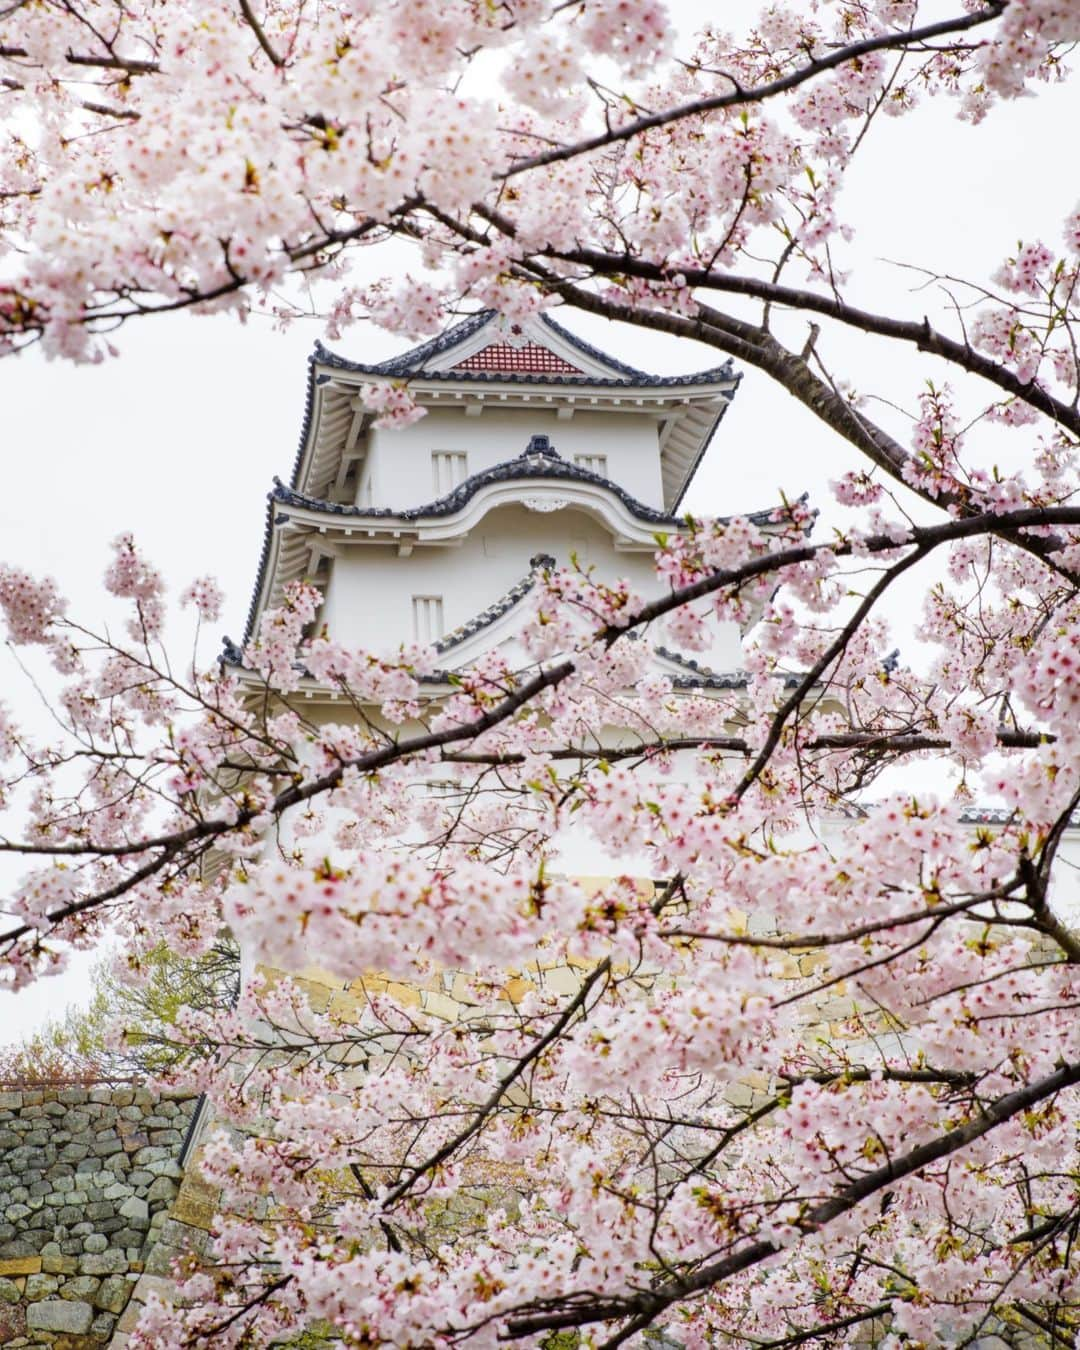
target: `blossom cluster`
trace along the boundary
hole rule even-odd
[[[1015,545],[994,552],[995,602],[984,582],[986,540],[959,538],[923,622],[937,665],[923,677],[888,657],[882,621],[868,616],[824,662],[859,569],[902,559],[917,535],[865,533],[858,552],[842,537],[819,543],[799,502],[762,521],[693,521],[658,542],[658,593],[645,596],[582,567],[548,568],[538,577],[517,670],[501,648],[440,688],[434,651],[358,652],[317,631],[319,592],[294,584],[264,616],[237,670],[220,670],[185,689],[155,665],[141,629],[129,648],[82,649],[61,705],[76,742],[103,750],[80,785],[65,760],[7,736],[16,781],[33,766],[33,839],[90,851],[29,870],[9,907],[8,974],[17,985],[63,961],[55,937],[88,945],[102,932],[96,894],[127,894],[126,957],[136,973],[164,933],[177,951],[200,952],[225,921],[252,968],[236,1007],[181,1011],[168,1033],[180,1056],[169,1078],[208,1093],[217,1122],[199,1165],[220,1195],[211,1264],[185,1274],[186,1310],[150,1301],[136,1343],[175,1346],[224,1320],[258,1344],[330,1322],[345,1343],[435,1341],[465,1334],[492,1347],[576,1308],[626,1320],[655,1268],[683,1279],[710,1263],[751,1262],[666,1311],[689,1345],[737,1334],[772,1339],[886,1305],[893,1336],[944,1326],[962,1338],[996,1299],[1055,1307],[1078,1283],[1051,1252],[1032,1262],[1012,1240],[1039,1210],[1066,1214],[1077,1203],[1066,1165],[1076,1087],[1043,1088],[1079,1060],[1075,942],[1039,882],[1076,795],[1079,608],[1070,596],[1046,625],[1048,567]],[[1009,809],[995,828],[972,831],[955,799],[901,790],[861,797],[883,745],[928,736]],[[741,688],[680,690],[660,666],[720,621],[741,627],[748,678]],[[107,582],[141,614],[163,595],[157,573],[125,536]],[[1030,740],[1002,772],[995,700],[1005,686]],[[334,690],[357,715],[317,722],[292,698],[300,683]],[[923,445],[931,461],[952,431],[945,396],[928,401]],[[944,1141],[943,1165],[896,1173],[892,1165]],[[789,694],[802,662],[820,666],[796,711]],[[575,876],[563,857],[584,846],[602,876]],[[316,965],[332,993],[310,1003],[303,972]],[[943,470],[969,485],[960,442]],[[15,629],[23,645],[41,642],[42,620]],[[217,589],[204,579],[189,594],[211,606]],[[209,839],[222,862],[207,876],[201,858]],[[46,588],[47,614],[63,615],[61,598]],[[39,594],[16,577],[12,596]],[[540,671],[533,697],[514,697]]]
[[[5,17],[0,59],[7,90],[0,203],[10,266],[0,287],[0,342],[13,347],[40,337],[51,354],[96,361],[111,351],[104,329],[165,302],[209,313],[267,303],[281,316],[297,312],[276,286],[293,269],[342,281],[353,252],[396,235],[419,249],[419,276],[340,288],[323,308],[332,331],[366,317],[404,333],[431,333],[463,295],[517,317],[544,302],[534,259],[583,245],[656,261],[664,275],[640,280],[612,268],[622,298],[692,316],[698,303],[682,269],[731,266],[779,229],[813,277],[834,274],[828,247],[848,232],[836,207],[841,176],[873,112],[906,113],[927,93],[957,98],[968,117],[1061,72],[1061,51],[1080,31],[1075,0],[1018,0],[980,15],[982,41],[913,45],[899,66],[866,43],[903,44],[903,32],[924,18],[917,3],[773,6],[732,34],[706,28],[691,56],[676,52],[672,19],[662,0],[592,0],[585,11],[543,0],[484,6],[469,0],[403,0],[322,11],[284,0],[253,10],[223,3],[125,6],[107,33],[81,0],[58,8],[18,4]],[[783,114],[754,99],[696,112],[697,105],[784,79],[794,80]],[[590,144],[633,124],[643,108],[686,108],[655,132],[646,127],[600,148]],[[395,426],[416,413],[396,391],[381,415]],[[581,151],[533,163],[539,148],[579,144]],[[848,43],[853,59],[818,70],[815,64]],[[476,205],[488,227],[478,234],[467,218]]]
[[[701,306],[708,285],[760,296],[768,248],[783,308],[788,267],[815,287],[806,308],[845,321],[843,176],[879,112],[902,117],[926,97],[953,99],[968,119],[1061,73],[1062,47],[1080,36],[1077,0],[966,4],[950,34],[908,43],[928,9],[912,0],[770,5],[733,34],[708,26],[681,62],[670,17],[658,0],[549,0],[127,5],[103,28],[75,1],[13,7],[0,41],[8,154],[0,171],[0,343],[93,360],[100,328],[159,303],[242,309],[296,268],[345,282],[351,253],[394,236],[420,266],[338,291],[326,314],[335,331],[363,317],[409,336],[433,334],[462,299],[499,309],[509,334],[559,297],[728,344],[771,369],[863,454],[834,488],[845,518],[826,527],[803,498],[751,519],[672,519],[656,540],[656,580],[645,588],[576,559],[536,571],[517,634],[458,670],[428,646],[356,650],[326,628],[322,591],[296,582],[269,596],[240,652],[181,678],[163,654],[165,582],[127,534],[117,539],[105,586],[128,610],[127,642],[74,625],[55,584],[0,566],[0,600],[11,644],[50,659],[59,682],[48,744],[0,714],[0,848],[21,860],[0,931],[5,984],[18,988],[111,934],[137,981],[158,946],[197,955],[226,924],[244,951],[238,1003],[177,1010],[164,1033],[177,1054],[161,1080],[205,1092],[212,1124],[198,1165],[219,1198],[207,1260],[178,1267],[180,1306],[150,1298],[133,1345],[276,1345],[326,1335],[354,1347],[665,1338],[691,1349],[877,1334],[883,1347],[972,1343],[993,1314],[1078,1333],[1076,1122],[1080,1076],[1080,943],[1066,889],[1080,787],[1080,572],[1074,315],[1080,217],[1067,220],[1063,248],[1023,239],[973,301],[957,339],[896,321],[905,341],[949,358],[953,375],[915,395],[910,421],[876,425],[859,402],[771,332]],[[881,597],[926,562],[915,654],[896,650]],[[405,426],[422,414],[405,381],[361,395],[380,427]],[[980,446],[989,421],[1021,450],[1016,472],[1001,472]],[[201,576],[181,596],[203,625],[221,610],[216,583]],[[969,406],[957,370],[997,386]],[[710,664],[725,643],[739,670]]]

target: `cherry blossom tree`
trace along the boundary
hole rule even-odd
[[[248,979],[235,1009],[190,1010],[178,1020],[169,1073],[206,1091],[217,1122],[202,1165],[222,1194],[212,1259],[187,1269],[182,1310],[152,1302],[136,1337],[145,1345],[266,1344],[320,1331],[348,1345],[619,1344],[660,1334],[681,1345],[969,1344],[990,1327],[1059,1347],[1080,1333],[1080,1170],[1076,1154],[1080,942],[1051,893],[1064,835],[1080,803],[1076,308],[1080,215],[1011,250],[994,276],[950,284],[940,323],[854,302],[844,267],[844,177],[885,118],[927,101],[977,124],[992,106],[1061,79],[1080,25],[1077,0],[974,0],[950,10],[900,0],[767,8],[735,33],[709,27],[681,52],[663,5],[649,1],[158,4],[11,3],[0,20],[7,148],[1,182],[0,342],[93,361],[116,325],[174,309],[301,312],[297,282],[327,281],[331,330],[366,317],[402,334],[432,333],[460,304],[494,305],[511,323],[555,303],[702,341],[773,378],[850,449],[831,534],[804,503],[783,504],[769,526],[701,521],[657,542],[660,600],[575,567],[551,569],[534,590],[523,669],[492,657],[434,696],[432,650],[352,651],[312,628],[318,596],[297,585],[231,665],[169,663],[162,649],[165,584],[129,537],[119,539],[105,586],[130,609],[123,639],[77,624],[54,583],[5,565],[0,590],[10,641],[30,664],[51,664],[60,732],[45,742],[3,713],[5,851],[25,864],[0,935],[6,980],[15,988],[62,966],[67,951],[121,931],[128,953],[208,951],[224,925],[272,972]],[[948,366],[951,383],[913,392],[910,431],[870,414],[825,359],[843,329],[923,353]],[[642,631],[663,630],[685,651],[705,646],[710,623],[762,613],[745,641],[746,688],[716,697],[684,695],[649,669]],[[594,888],[556,873],[553,843],[569,827],[649,867]],[[927,576],[918,658],[887,661],[883,604],[905,576]],[[289,971],[313,960],[345,979],[376,971],[348,1013],[313,1010]],[[338,687],[356,717],[319,726],[293,696],[304,673]],[[461,1015],[440,1019],[405,996],[452,971]],[[898,765],[951,765],[958,791],[913,791]],[[577,971],[571,992],[508,979],[536,965]],[[202,625],[216,620],[221,597],[205,577],[183,595]],[[1020,448],[1024,471],[1002,476],[983,446],[1002,433]],[[994,827],[971,828],[960,809],[974,794],[1002,806]],[[349,266],[389,250],[384,281],[350,282]],[[416,416],[404,386],[377,409],[388,424]]]

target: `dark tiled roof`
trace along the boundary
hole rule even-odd
[[[241,645],[247,642],[254,632],[259,599],[263,582],[269,562],[272,542],[275,511],[275,503],[268,493],[262,546],[255,581],[245,620],[244,635]],[[230,644],[231,640],[226,637],[225,644]]]
[[[501,596],[474,616],[432,644],[439,655],[445,654],[491,626],[516,606],[535,586],[538,572],[557,567],[556,558],[546,554],[536,554],[530,561],[530,572],[513,585]],[[704,689],[721,690],[744,689],[749,681],[745,671],[718,672],[664,646],[658,645],[653,648],[656,655],[687,670],[688,674],[672,678],[673,687],[682,690]],[[240,667],[244,664],[242,647],[225,637],[220,661],[224,665]],[[451,684],[451,672],[439,668],[423,680],[428,684]],[[799,683],[799,676],[790,674],[782,677],[785,687],[793,687]],[[640,640],[641,634],[633,632],[628,635],[633,640]]]
[[[538,555],[531,560],[534,569],[490,605],[433,644],[434,650],[440,655],[444,655],[492,625],[516,606],[535,587],[537,570],[556,566],[556,559],[547,555]],[[661,646],[653,648],[656,655],[696,673],[673,677],[672,687],[682,690],[708,689],[713,690],[738,690],[746,687],[749,678],[745,672],[716,672]],[[243,649],[226,637],[219,658],[220,664],[238,668],[243,668]],[[438,668],[422,679],[423,684],[452,684],[454,672]],[[797,676],[784,676],[785,688],[798,683]],[[632,633],[630,639],[637,639],[639,635]]]
[[[326,376],[316,377],[313,356],[309,356],[305,392],[305,403],[302,426],[294,458],[291,480],[294,485],[298,482],[305,450],[313,419],[316,383],[326,382]],[[270,554],[275,508],[271,494],[268,501],[262,546],[254,586],[245,621],[245,643],[253,632],[260,591]]]
[[[691,672],[688,676],[674,676],[672,682],[675,688],[687,688],[700,687],[724,689],[744,688],[749,681],[746,672],[717,672],[693,659],[684,656],[662,645],[657,645],[654,649],[656,655]]]
[[[600,386],[609,387],[679,387],[710,383],[735,378],[731,360],[715,368],[678,376],[657,376],[628,365],[590,345],[544,314],[539,315],[540,323],[584,355],[618,373],[611,376],[468,371],[457,368],[446,370],[425,369],[429,362],[468,339],[495,318],[495,311],[483,310],[465,319],[429,341],[403,354],[373,364],[351,361],[316,342],[313,359],[318,364],[347,372],[378,375],[401,379],[411,377],[457,381]]]
[[[1004,825],[1016,818],[1018,812],[1013,808],[989,807],[968,807],[960,812],[959,821],[963,824],[985,824]]]
[[[447,329],[430,340],[407,352],[378,363],[370,364],[356,363],[329,351],[319,341],[315,345],[315,359],[334,368],[384,374],[398,377],[416,373],[430,360],[464,341],[485,326],[494,316],[494,310],[482,310]]]
[[[970,806],[962,809],[957,816],[957,823],[964,825],[994,825],[1003,826],[1019,816],[1015,808],[980,806]],[[873,802],[862,805],[848,802],[834,809],[849,818],[862,820],[871,819],[875,811],[880,809],[881,803]],[[1070,823],[1071,828],[1080,827],[1080,812],[1071,816]]]
[[[958,818],[959,823],[967,825],[989,825],[1004,826],[1014,821],[1023,821],[1023,812],[1016,808],[985,806],[968,806],[960,812]],[[1071,829],[1080,828],[1080,812],[1074,812],[1070,817],[1068,824]]]
[[[448,516],[462,509],[480,489],[492,483],[546,478],[587,483],[600,487],[617,497],[634,517],[648,524],[671,527],[685,523],[687,517],[662,512],[641,502],[609,478],[563,460],[545,436],[533,436],[523,454],[470,476],[449,494],[425,505],[405,508],[363,507],[352,504],[331,502],[308,496],[276,479],[270,497],[272,502],[350,518],[415,520]],[[782,517],[782,508],[752,512],[746,518],[755,525],[774,523]]]
[[[551,555],[539,554],[530,559],[531,572],[516,583],[498,599],[467,621],[439,639],[434,645],[435,651],[442,655],[490,626],[509,611],[530,592],[535,584],[537,571],[556,567],[556,561]]]
[[[707,689],[720,690],[733,690],[745,688],[748,682],[747,676],[741,672],[731,672],[719,673],[712,672],[699,676],[676,676],[672,678],[672,687],[679,690]]]
[[[379,507],[362,507],[350,504],[328,502],[307,496],[275,479],[275,486],[271,495],[276,502],[335,515],[367,519],[391,518],[405,520],[443,517],[457,513],[482,488],[493,483],[543,478],[581,482],[601,487],[618,498],[634,517],[646,523],[661,526],[676,526],[681,519],[643,504],[611,480],[599,474],[567,462],[549,449],[536,449],[531,443],[521,455],[470,476],[449,494],[425,505],[399,509]],[[759,524],[772,518],[772,513],[764,512],[753,518]]]
[[[750,678],[745,671],[718,672],[692,659],[659,644],[653,649],[656,655],[691,672],[688,676],[674,676],[672,682],[675,688],[737,689],[746,687]],[[795,688],[799,683],[801,677],[795,674],[784,674],[776,678],[782,679],[785,688]]]

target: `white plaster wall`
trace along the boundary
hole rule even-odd
[[[1058,851],[1051,874],[1050,903],[1055,913],[1072,929],[1080,931],[1080,830],[1074,827],[1067,831]]]
[[[380,651],[413,639],[411,598],[415,595],[442,595],[446,631],[452,631],[501,597],[530,571],[530,558],[539,553],[551,554],[559,564],[568,563],[573,552],[583,565],[593,565],[600,579],[610,582],[623,577],[645,597],[663,593],[654,571],[653,553],[622,553],[615,550],[610,534],[587,513],[570,507],[551,513],[535,513],[515,504],[494,509],[458,546],[417,546],[409,557],[399,557],[395,548],[381,545],[358,545],[335,559],[322,616],[333,640]],[[697,659],[725,671],[742,666],[739,634],[735,624],[718,626],[713,647]],[[656,629],[654,640],[663,639],[662,631]]]
[[[577,411],[571,419],[558,420],[554,404],[549,411],[541,408],[493,409],[486,406],[480,416],[468,416],[463,409],[434,409],[410,427],[399,430],[374,430],[370,435],[367,462],[359,476],[358,504],[402,509],[422,505],[435,499],[431,457],[434,450],[465,452],[468,457],[467,471],[470,475],[521,456],[533,434],[546,434],[562,458],[573,464],[575,454],[607,456],[607,476],[646,505],[663,509],[657,419],[642,412]],[[370,499],[363,492],[370,481]]]

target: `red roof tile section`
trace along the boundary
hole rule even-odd
[[[577,375],[585,373],[544,346],[532,342],[518,346],[502,343],[496,343],[487,346],[456,364],[453,368],[462,371]]]

